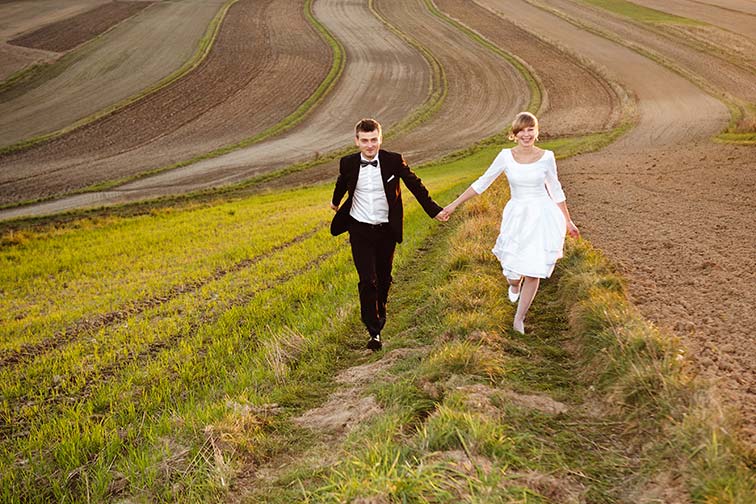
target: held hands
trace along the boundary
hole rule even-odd
[[[444,208],[437,214],[435,218],[441,222],[445,222],[449,220],[456,207],[451,204]]]

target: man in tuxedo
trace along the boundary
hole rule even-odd
[[[348,231],[353,259],[359,278],[358,286],[361,310],[361,318],[370,335],[367,347],[374,351],[382,349],[380,333],[386,323],[386,304],[392,278],[391,274],[395,247],[403,239],[403,211],[400,180],[406,185],[429,216],[443,222],[449,219],[447,214],[431,198],[426,188],[405,162],[401,154],[381,150],[382,136],[381,126],[375,119],[363,119],[355,125],[355,143],[360,151],[340,159],[339,173],[330,206],[336,213],[331,224],[331,233],[335,236]],[[348,196],[343,205],[338,206],[346,192]]]

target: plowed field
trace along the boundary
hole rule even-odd
[[[52,23],[32,32],[9,40],[10,44],[31,48],[57,52],[65,52],[81,44],[102,33],[116,24],[128,18],[149,6],[153,2],[111,2],[64,20]]]
[[[30,81],[16,85],[0,92],[0,146],[4,147],[37,135],[53,132],[137,94],[161,81],[173,72],[179,70],[194,54],[211,21],[227,0],[185,0],[180,2],[160,2],[121,23],[91,43],[73,50]],[[66,152],[61,150],[60,156],[65,158]]]
[[[0,200],[11,201],[16,198],[38,197],[79,188],[98,182],[121,178],[233,143],[263,131],[294,111],[315,89],[325,76],[330,66],[330,50],[306,21],[299,1],[278,2],[242,0],[231,6],[212,51],[200,67],[182,79],[115,114],[34,148],[2,157],[2,162],[10,168],[0,176]],[[296,82],[283,93],[270,93],[289,79]],[[39,186],[39,177],[44,175],[49,184]]]

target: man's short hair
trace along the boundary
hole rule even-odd
[[[359,132],[369,132],[378,131],[379,136],[382,136],[382,128],[380,124],[377,120],[370,118],[366,118],[360,120],[355,126],[355,136],[359,136]]]

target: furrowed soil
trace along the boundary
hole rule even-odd
[[[726,0],[712,1],[680,0],[634,0],[634,3],[661,11],[692,19],[703,21],[712,25],[717,26],[750,38],[756,41],[756,3],[746,0]]]
[[[52,23],[32,32],[10,40],[10,44],[36,49],[58,52],[65,52],[91,39],[104,32],[118,23],[134,15],[152,4],[154,2],[111,2],[64,20]]]
[[[195,53],[210,23],[227,0],[187,0],[180,2],[159,2],[124,21],[98,38],[67,53],[54,63],[0,92],[0,147],[5,147],[32,137],[57,131],[140,93],[181,68]],[[60,151],[61,158],[66,156],[65,151]]]
[[[107,0],[84,0],[65,2],[64,6],[58,0],[36,0],[32,9],[29,1],[9,1],[0,3],[0,82],[23,69],[36,63],[50,63],[61,55],[48,51],[41,51],[8,44],[8,39],[17,37],[23,34],[76,15],[103,3]]]
[[[441,10],[470,27],[507,52],[518,56],[535,70],[543,87],[544,105],[539,112],[539,120],[543,129],[551,135],[571,135],[606,130],[617,124],[622,107],[622,101],[606,80],[575,58],[568,57],[556,47],[538,38],[533,34],[473,2],[463,2],[456,0],[437,0],[436,4]]]
[[[278,2],[241,0],[231,7],[211,52],[198,69],[171,85],[110,116],[80,128],[62,137],[24,151],[0,157],[9,170],[0,176],[0,201],[8,202],[20,199],[41,197],[81,188],[94,183],[126,177],[159,166],[173,163],[256,134],[275,124],[296,109],[316,88],[330,69],[330,50],[304,18],[301,1]],[[289,80],[295,81],[284,93],[270,93]],[[40,176],[49,182],[43,186],[38,183]]]

